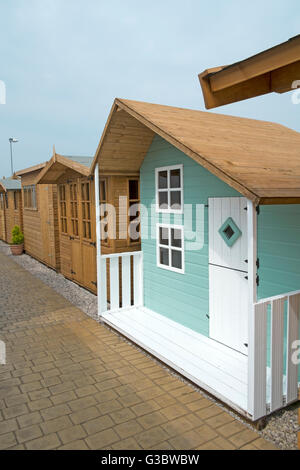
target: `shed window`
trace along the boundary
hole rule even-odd
[[[9,206],[8,197],[8,196],[6,192],[4,196],[5,196],[5,206],[7,210]]]
[[[184,231],[182,226],[178,226],[161,224],[157,224],[157,266],[166,269],[180,273],[184,273]]]
[[[81,183],[81,192],[82,214],[83,237],[87,239],[91,239],[91,207],[90,188],[90,184],[91,183],[87,182],[85,183]]]
[[[66,187],[64,184],[60,184],[62,185],[59,185],[59,196],[60,212],[61,232],[67,234],[68,232],[67,214],[66,203]]]
[[[182,213],[183,205],[183,165],[176,165],[178,166],[173,166],[158,168],[156,170],[156,204],[158,212],[173,213]]]
[[[78,214],[78,204],[77,189],[77,185],[76,183],[72,183],[71,185],[70,183],[70,196],[71,216],[71,224],[72,234],[75,236],[79,236]]]
[[[16,191],[14,191],[14,210],[17,210],[18,208],[18,192]]]
[[[36,193],[36,186],[34,185],[27,185],[23,187],[24,204],[24,208],[29,209],[35,209],[37,208]]]

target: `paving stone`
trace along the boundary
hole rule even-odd
[[[7,420],[0,422],[0,435],[10,433],[8,432],[16,431],[14,430],[18,429],[18,425],[16,419],[7,419]],[[1,436],[0,439],[1,441]]]
[[[98,433],[88,437],[85,440],[89,448],[93,450],[104,449],[106,449],[109,445],[119,441],[119,437],[117,433],[112,429],[108,429],[106,430]]]
[[[19,404],[11,407],[5,408],[2,411],[5,419],[13,418],[24,414],[28,413],[28,410],[26,405],[24,404]]]
[[[62,446],[57,449],[59,450],[89,450],[89,449],[85,441],[83,440],[76,440],[74,441],[69,443]]]
[[[17,444],[17,442],[15,436],[13,432],[10,432],[6,434],[2,434],[0,440],[0,450],[4,450],[9,448]]]
[[[17,440],[19,443],[23,443],[27,441],[30,441],[39,437],[43,435],[42,434],[40,427],[37,425],[32,425],[34,426],[26,427],[16,431],[16,436]]]
[[[47,420],[57,418],[57,417],[65,415],[70,414],[71,411],[67,404],[61,404],[63,405],[52,406],[48,408],[41,411],[41,414],[44,420]]]
[[[61,445],[59,440],[56,434],[52,433],[54,434],[49,434],[40,438],[36,439],[33,440],[26,443],[25,446],[28,450],[47,450],[56,449]]]
[[[40,425],[42,429],[44,434],[48,434],[55,433],[64,429],[69,428],[73,424],[68,416],[60,416],[60,417],[52,419],[49,420],[44,422]]]
[[[160,412],[158,411],[153,411],[153,412],[138,418],[138,422],[142,425],[144,429],[148,429],[155,426],[158,426],[167,421],[166,417]]]
[[[140,433],[139,434],[136,438],[137,442],[142,448],[147,449],[151,448],[155,449],[158,443],[163,442],[167,440],[169,436],[168,435],[161,427],[156,427]]]
[[[230,437],[229,439],[231,443],[232,443],[238,448],[239,448],[247,444],[248,444],[257,439],[257,434],[253,431],[249,429],[244,429],[243,431]]]
[[[133,418],[136,418],[132,410],[128,408],[122,408],[124,409],[117,410],[111,413],[110,415],[116,424],[119,424],[128,421]]]
[[[134,419],[134,420],[127,421],[121,424],[115,426],[114,428],[118,434],[122,439],[128,438],[137,434],[143,430],[142,426],[138,422],[138,421]]]
[[[90,420],[85,422],[83,425],[84,428],[89,435],[95,434],[105,429],[112,427],[114,424],[111,418],[107,415],[105,416],[101,416]]]
[[[98,408],[94,406],[92,407],[86,408],[70,414],[70,418],[74,424],[80,424],[92,419],[94,419],[100,416],[101,414],[98,409]]]
[[[82,426],[78,425],[74,426],[74,425],[70,427],[58,432],[59,437],[63,443],[63,444],[67,444],[73,441],[82,439],[83,438],[87,436],[87,434],[85,430],[84,430]]]
[[[18,417],[17,420],[20,427],[27,427],[31,426],[35,424],[38,424],[42,422],[42,418],[39,412],[38,411],[34,411],[36,412],[29,413]]]

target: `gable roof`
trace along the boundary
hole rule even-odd
[[[43,162],[43,163],[32,166],[25,169],[20,170],[16,172],[15,173],[16,176],[24,176],[22,175],[26,174],[40,170],[46,166],[47,162]]]
[[[37,184],[52,184],[56,183],[66,170],[66,169],[70,169],[74,171],[83,176],[88,176],[90,173],[90,167],[93,161],[93,157],[76,156],[65,156],[57,154],[54,149],[54,154],[45,167],[41,172],[37,179]]]
[[[209,109],[273,92],[282,93],[292,90],[292,83],[300,78],[300,34],[283,43],[261,52],[253,56],[227,66],[224,66],[208,69],[198,75],[202,89],[206,108]]]
[[[21,190],[21,184],[20,180],[9,177],[10,178],[6,178],[0,179],[0,189],[1,189],[5,192],[9,190]]]
[[[255,203],[269,203],[276,198],[292,198],[300,198],[300,133],[281,125],[269,122],[218,114],[134,101],[116,99],[114,103],[95,155],[91,171],[93,171],[98,160],[100,172],[123,171],[139,171],[141,165],[155,134],[159,135],[225,182]],[[300,203],[300,199],[294,202]]]

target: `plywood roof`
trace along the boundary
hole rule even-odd
[[[32,166],[22,170],[20,170],[16,172],[15,173],[16,176],[22,176],[26,174],[34,172],[40,170],[46,166],[47,162],[43,162],[43,163]]]
[[[2,178],[4,179],[0,179],[0,189],[1,189],[5,192],[9,190],[21,190],[21,184],[20,180],[12,178]]]
[[[299,35],[285,42],[246,59],[227,66],[224,66],[208,69],[198,75],[202,89],[206,107],[208,109],[265,94],[273,92],[282,93],[292,90],[292,83],[300,78],[300,35]]]
[[[99,161],[100,173],[119,171],[139,171],[141,165],[155,134],[159,135],[241,193],[256,203],[266,203],[266,199],[279,198],[283,203],[285,198],[300,198],[300,133],[275,123],[179,108],[127,100],[116,99],[113,106],[95,155],[91,171],[95,169],[95,163]]]
[[[63,156],[56,153],[54,154],[45,167],[38,176],[37,181],[38,184],[55,184],[60,179],[67,169],[70,169],[83,176],[88,176],[90,172],[90,167],[94,158],[90,157]]]

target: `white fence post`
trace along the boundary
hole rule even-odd
[[[298,365],[293,363],[292,359],[293,351],[292,347],[294,342],[299,339],[299,304],[300,294],[289,296],[288,301],[288,312],[287,335],[287,360],[286,365],[287,385],[286,400],[287,404],[297,400],[298,396]]]
[[[97,269],[97,290],[98,312],[98,316],[101,315],[102,308],[101,293],[101,236],[100,213],[100,204],[99,181],[99,166],[97,162],[95,169],[94,175],[95,191],[95,205],[96,227],[96,247],[97,253],[96,257]]]

